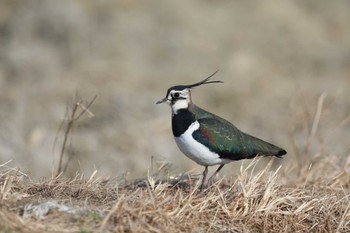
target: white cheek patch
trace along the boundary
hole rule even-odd
[[[178,100],[172,105],[171,106],[173,114],[177,114],[177,111],[180,109],[187,109],[189,105],[188,100],[186,99],[182,99]]]

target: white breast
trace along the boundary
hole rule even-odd
[[[199,128],[200,125],[199,125],[198,121],[194,121],[190,126],[185,133],[184,133],[178,137],[175,137],[175,140],[180,150],[189,158],[193,160],[199,164],[204,166],[208,166],[213,165],[222,164],[230,162],[230,160],[225,159],[221,159],[217,153],[212,152],[206,147],[202,144],[198,142],[192,137],[192,133]]]

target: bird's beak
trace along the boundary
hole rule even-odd
[[[167,97],[164,97],[164,98],[156,102],[156,104],[160,104],[166,102],[167,101]]]

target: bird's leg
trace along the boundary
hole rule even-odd
[[[201,192],[204,188],[204,184],[208,173],[208,166],[205,166],[205,168],[203,172],[203,176],[201,186],[200,185],[200,190]]]
[[[225,164],[221,164],[211,177],[209,178],[208,182],[208,186],[210,186],[214,183],[214,179],[219,172],[223,167]]]

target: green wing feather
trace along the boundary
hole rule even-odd
[[[194,139],[206,146],[212,151],[219,154],[221,158],[226,158],[234,160],[238,160],[246,158],[252,158],[259,155],[266,156],[275,156],[280,157],[286,153],[286,151],[274,145],[252,136],[241,131],[229,122],[217,116],[195,106],[192,110],[196,117],[201,127],[193,133]]]

